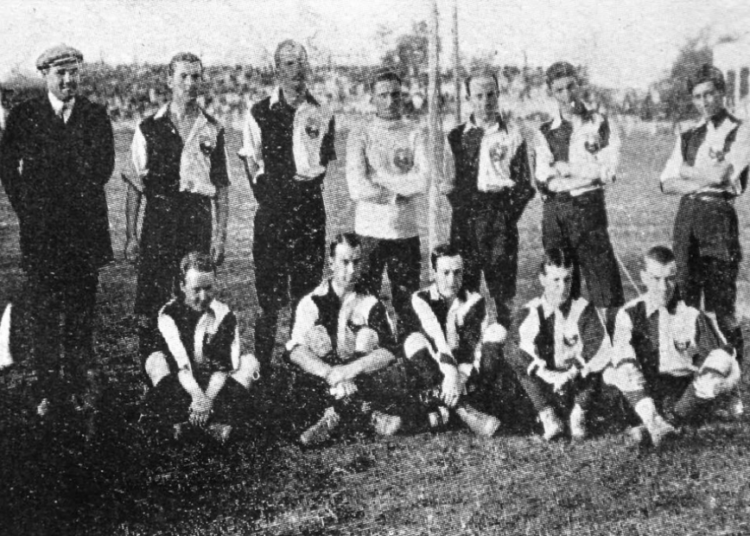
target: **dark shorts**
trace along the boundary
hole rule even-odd
[[[674,250],[677,267],[677,281],[681,296],[688,305],[703,309],[708,312],[716,312],[718,316],[726,316],[734,314],[735,303],[737,291],[736,284],[741,256],[737,213],[731,201],[717,197],[709,197],[706,201],[686,196],[681,199],[674,226]],[[704,302],[701,308],[701,296]]]
[[[553,248],[567,249],[573,256],[575,265],[571,293],[574,298],[580,296],[581,275],[586,281],[590,301],[597,307],[618,307],[624,304],[624,296],[619,268],[609,236],[604,191],[596,190],[574,197],[562,195],[548,199],[543,206],[542,239],[545,250]]]

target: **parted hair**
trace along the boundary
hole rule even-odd
[[[577,70],[571,63],[564,61],[559,61],[552,64],[546,71],[546,82],[548,87],[551,87],[554,81],[561,78],[572,77],[579,81],[579,76]]]
[[[278,44],[276,49],[274,53],[274,64],[278,69],[281,59],[281,53],[283,49],[290,47],[297,48],[301,50],[304,54],[305,58],[307,58],[307,52],[305,47],[300,43],[292,39],[287,39],[282,41]]]
[[[661,265],[666,265],[675,262],[675,256],[673,252],[669,247],[661,245],[657,245],[650,248],[643,257],[640,268],[645,269],[646,261],[649,259]]]
[[[402,84],[402,80],[400,76],[394,70],[386,68],[377,69],[373,74],[370,80],[370,90],[374,92],[375,85],[380,82],[386,82],[395,81],[400,85]]]
[[[461,254],[457,247],[451,244],[443,244],[438,246],[432,251],[430,259],[433,270],[435,270],[437,265],[438,260],[443,257],[450,257],[461,256]]]
[[[188,52],[180,52],[173,56],[170,61],[168,67],[168,75],[171,77],[174,73],[176,64],[181,62],[188,63],[199,63],[201,66],[201,71],[203,70],[203,66],[202,61],[198,56],[192,53]]]
[[[707,82],[712,82],[716,90],[723,93],[726,88],[725,80],[721,70],[709,64],[704,64],[696,71],[692,77],[688,78],[687,83],[688,90],[691,94],[693,90],[697,85]]]
[[[334,258],[336,254],[336,250],[339,244],[346,244],[352,248],[360,247],[361,242],[358,236],[355,233],[349,232],[338,234],[330,244],[329,251],[330,258]]]
[[[545,251],[542,262],[540,264],[540,274],[546,274],[547,267],[553,267],[569,269],[573,268],[573,259],[569,251],[564,248],[550,248]]]
[[[482,67],[476,67],[472,69],[464,81],[466,93],[467,98],[471,96],[470,85],[472,80],[476,78],[485,78],[483,77],[491,78],[494,80],[496,87],[500,88],[497,76],[494,70],[488,67],[484,66]]]
[[[216,273],[216,266],[210,255],[201,252],[193,251],[183,257],[180,263],[180,279],[183,283],[185,282],[187,273],[192,269],[202,273]]]

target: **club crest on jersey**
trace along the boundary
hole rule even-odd
[[[213,140],[206,136],[201,136],[199,139],[199,146],[201,151],[204,155],[208,156],[212,153],[214,149],[214,145]]]
[[[683,353],[687,352],[691,345],[692,344],[690,339],[679,340],[675,339],[673,342],[675,347],[678,352]]]
[[[320,122],[318,118],[310,117],[307,121],[305,127],[305,131],[308,136],[312,139],[316,139],[320,136],[321,128]]]
[[[507,145],[499,143],[496,143],[490,147],[489,152],[490,158],[494,166],[495,166],[497,169],[506,158],[508,154],[509,150]]]
[[[584,146],[587,151],[592,154],[596,154],[602,149],[602,145],[600,137],[598,133],[591,133],[586,135],[584,142]]]
[[[407,148],[400,148],[395,151],[393,162],[394,164],[401,172],[405,173],[409,171],[413,168],[414,164],[414,158],[411,150]]]

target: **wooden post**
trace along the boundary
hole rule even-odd
[[[454,0],[453,5],[453,38],[454,52],[453,56],[454,62],[454,66],[453,70],[454,74],[454,82],[456,101],[456,124],[460,124],[462,121],[461,107],[462,109],[461,86],[461,80],[459,76],[460,61],[459,50],[458,16],[458,0]]]
[[[446,182],[444,157],[445,141],[440,105],[440,76],[438,40],[439,36],[439,20],[437,0],[430,0],[430,8],[428,62],[429,83],[428,88],[428,145],[431,181],[428,196],[428,243],[431,250],[438,245],[447,243],[450,235],[451,217],[451,207],[441,187]]]

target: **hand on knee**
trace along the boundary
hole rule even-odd
[[[153,352],[147,359],[145,365],[145,370],[154,387],[165,377],[169,375],[170,371],[166,355],[162,352]]]
[[[407,359],[411,359],[421,351],[425,350],[430,351],[430,344],[426,337],[421,333],[416,332],[408,336],[404,343],[404,352]]]

